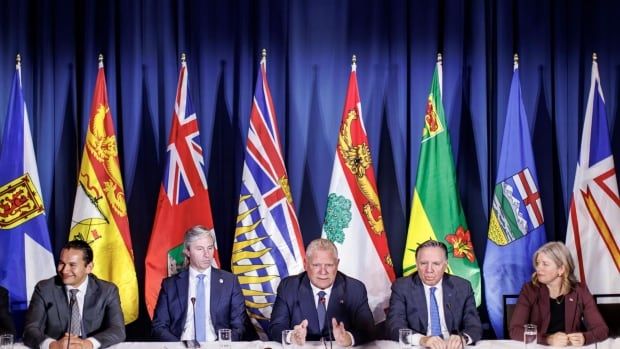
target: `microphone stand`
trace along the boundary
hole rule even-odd
[[[200,348],[200,343],[197,341],[196,336],[196,306],[195,308],[196,299],[195,297],[191,297],[191,301],[193,309],[193,325],[194,333],[193,338],[191,341],[191,345],[188,345],[188,348]]]
[[[325,315],[326,317],[325,321],[328,323],[324,324],[327,326],[328,334],[328,338],[330,346],[330,349],[334,348],[333,347],[332,336],[331,325],[330,327],[331,322],[328,318],[327,320],[327,310]],[[321,297],[320,300],[320,302],[324,307],[326,310],[326,302],[325,297]],[[324,343],[325,348],[327,348],[327,347]]]
[[[70,301],[69,305],[70,311],[69,321],[67,333],[69,334],[67,338],[67,349],[71,348],[70,347],[70,340],[72,325],[72,309],[76,300],[73,296],[71,298],[70,296]]]
[[[450,331],[452,335],[455,331],[460,340],[462,347],[462,349],[465,349],[465,344],[463,336],[458,326],[456,326],[454,330]],[[449,311],[452,318],[452,323],[454,324],[456,321],[456,319],[453,312],[451,308],[451,303],[447,303],[447,307]]]

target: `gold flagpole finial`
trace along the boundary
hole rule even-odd
[[[186,55],[185,53],[181,53],[181,62],[182,64],[186,63]]]
[[[517,53],[515,53],[513,57],[513,62],[514,64],[518,64],[519,62],[519,57]]]
[[[597,62],[597,55],[595,51],[592,55],[593,62]]]
[[[438,63],[442,64],[443,58],[441,53],[438,53],[437,56],[437,63]]]

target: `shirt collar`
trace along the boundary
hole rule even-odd
[[[204,274],[206,279],[210,279],[211,271],[212,268],[210,267],[203,271],[204,272],[199,272],[198,270],[191,266],[189,266],[189,276],[193,279],[194,279],[200,274]]]
[[[79,290],[78,294],[85,295],[86,291],[88,286],[89,276],[87,275],[83,282],[77,287],[76,287],[69,285],[65,285],[65,289],[68,294],[71,289],[77,289]]]

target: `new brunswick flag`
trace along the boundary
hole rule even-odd
[[[481,301],[481,285],[480,270],[475,256],[470,234],[461,204],[457,185],[450,139],[443,107],[440,86],[441,63],[438,62],[434,74],[424,116],[425,124],[421,141],[419,161],[417,171],[417,177],[403,262],[403,274],[408,275],[416,271],[415,258],[415,250],[419,244],[429,239],[440,241],[446,244],[449,252],[448,272],[469,280],[475,293],[477,306]]]
[[[362,111],[356,75],[356,65],[354,60],[351,71],[333,166],[322,236],[332,241],[338,248],[340,259],[339,270],[363,282],[367,289],[368,301],[376,323],[385,319],[385,311],[389,304],[391,285],[395,278],[392,261],[389,251],[382,216],[369,144],[362,117]]]
[[[94,252],[94,264],[93,273],[102,279],[115,283],[119,289],[125,323],[130,323],[138,318],[138,289],[123,186],[119,162],[114,126],[108,102],[103,64],[101,56],[98,71],[80,170],[72,219],[69,240],[80,239],[89,243]]]

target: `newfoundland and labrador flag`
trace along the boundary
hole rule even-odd
[[[187,66],[183,57],[179,74],[176,95],[163,178],[159,193],[156,214],[146,257],[145,298],[148,312],[152,318],[163,279],[178,272],[184,267],[183,243],[185,231],[194,226],[201,225],[208,229],[213,229],[210,200],[205,172],[204,156],[201,144],[197,115],[190,97]],[[217,250],[212,265],[218,266]]]
[[[571,251],[576,262],[576,269],[579,279],[584,282],[593,294],[615,294],[620,293],[620,200],[618,193],[617,178],[609,138],[609,132],[603,94],[596,59],[592,64],[591,83],[583,126],[581,145],[576,171],[567,227],[566,243]]]
[[[300,230],[289,186],[287,173],[283,160],[275,111],[266,74],[266,54],[263,53],[257,78],[248,131],[236,227],[232,255],[232,272],[238,277],[245,300],[247,312],[262,340],[267,338],[267,331],[277,288],[281,280],[287,276],[297,274],[303,271],[304,248]]]
[[[424,116],[424,127],[421,141],[419,161],[417,171],[417,177],[403,262],[403,274],[408,275],[417,270],[415,262],[415,251],[420,243],[430,239],[440,241],[447,245],[449,253],[448,266],[448,272],[469,280],[474,291],[477,305],[481,303],[481,287],[480,270],[476,259],[470,234],[461,204],[457,185],[450,139],[443,107],[440,87],[441,63],[438,61],[434,74]]]
[[[503,338],[503,295],[513,295],[519,293],[524,283],[530,280],[533,271],[532,255],[546,240],[543,214],[527,117],[522,100],[518,66],[516,61],[509,97],[495,188],[493,193],[492,210],[490,215],[486,251],[483,268],[485,283],[485,297],[491,323],[498,338]]]
[[[89,243],[94,253],[94,262],[93,273],[102,279],[116,284],[119,290],[121,304],[126,324],[135,321],[138,316],[138,286],[133,257],[133,252],[127,214],[127,209],[118,155],[115,131],[108,101],[103,63],[100,59],[82,159],[79,174],[69,239],[80,239]]]
[[[36,283],[41,280],[55,275],[55,267],[46,220],[37,167],[31,135],[28,115],[21,84],[21,63],[17,63],[10,94],[4,128],[0,156],[0,285],[9,290],[10,310],[18,327],[18,331]]]
[[[385,319],[391,292],[391,285],[395,278],[391,256],[389,252],[386,233],[384,227],[369,144],[362,117],[362,111],[356,75],[356,65],[355,60],[352,65],[338,138],[330,185],[322,236],[332,241],[337,247],[340,259],[339,270],[350,276],[362,281],[367,289],[369,306],[377,323]]]

